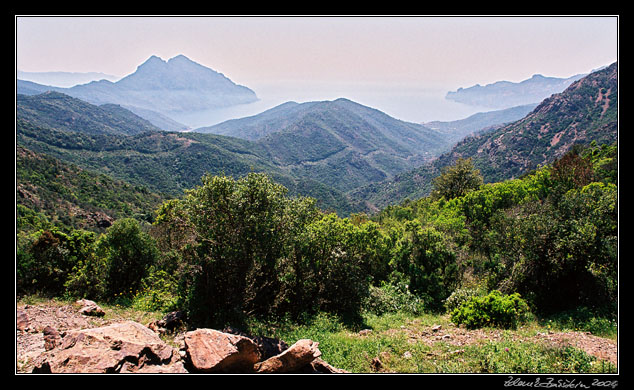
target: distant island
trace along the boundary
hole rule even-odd
[[[538,103],[556,93],[560,93],[575,81],[580,79],[587,74],[581,74],[575,75],[568,78],[563,78],[547,77],[539,74],[535,74],[529,79],[516,83],[508,81],[500,81],[482,86],[478,84],[474,86],[466,88],[460,88],[456,91],[452,91],[448,92],[445,98],[460,103],[476,106],[487,107],[495,109],[503,109],[518,106]]]

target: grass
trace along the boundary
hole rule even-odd
[[[481,329],[482,336],[495,334],[500,337],[484,338],[475,343],[456,345],[442,339],[430,342],[412,336],[430,330],[432,326],[439,325],[446,330],[457,330],[446,315],[435,315],[427,314],[415,316],[402,313],[380,315],[368,315],[364,316],[364,326],[369,332],[359,332],[358,327],[349,328],[335,317],[322,314],[303,324],[282,323],[272,327],[260,326],[259,332],[272,337],[280,338],[290,344],[302,338],[309,338],[318,342],[323,359],[334,366],[355,373],[383,372],[388,373],[560,373],[567,374],[590,373],[616,373],[616,367],[608,362],[597,359],[581,350],[568,346],[548,345],[533,337],[538,333],[547,333],[550,329],[536,321],[515,330]]]

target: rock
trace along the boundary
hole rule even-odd
[[[432,329],[433,332],[437,332],[441,330],[442,328],[442,326],[440,325],[435,325],[437,326],[433,326]]]
[[[258,362],[260,355],[256,344],[250,339],[243,336],[226,333],[211,329],[198,329],[185,334],[184,343],[188,358],[191,363],[193,369],[197,372],[209,373],[214,372],[252,372],[254,364]]]
[[[332,366],[320,358],[317,358],[310,363],[310,366],[312,369],[311,373],[349,373],[345,370],[336,368]]]
[[[260,360],[265,360],[280,354],[290,347],[284,341],[272,338],[258,336],[258,337],[251,338],[257,346],[260,354]]]
[[[277,339],[260,336],[256,336],[254,337],[245,333],[238,329],[231,327],[226,327],[222,330],[223,332],[250,338],[257,346],[258,350],[260,354],[260,361],[265,360],[269,358],[279,354],[288,349],[288,345],[284,341]]]
[[[82,299],[75,302],[83,306],[81,308],[79,311],[81,314],[89,316],[96,316],[100,317],[106,315],[102,308],[100,308],[95,302],[86,299]]]
[[[272,357],[262,362],[255,364],[254,369],[256,373],[285,373],[298,371],[308,365],[317,358],[322,355],[318,348],[318,343],[308,339],[301,339],[280,354]]]
[[[50,326],[46,326],[43,330],[44,346],[46,351],[49,351],[53,349],[57,346],[61,344],[61,336],[57,330]]]
[[[162,365],[172,363],[173,349],[163,342],[156,334],[146,327],[133,321],[127,321],[98,328],[68,331],[61,339],[61,343],[38,357],[34,364],[33,373],[103,373],[134,372],[138,370],[150,370],[152,365]]]
[[[22,331],[27,331],[29,328],[29,320],[26,311],[22,310],[17,310],[16,317],[16,329]]]
[[[382,363],[380,359],[378,357],[374,357],[376,358],[373,358],[370,364],[372,371],[378,372],[382,367]]]
[[[160,320],[151,322],[147,326],[154,331],[160,334],[171,332],[173,332],[178,326],[182,324],[185,317],[185,313],[181,311],[175,311],[167,314]]]

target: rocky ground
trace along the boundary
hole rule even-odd
[[[76,349],[89,335],[75,331],[81,329],[107,329],[93,340],[105,340],[110,343],[105,354],[115,353],[119,355],[136,346],[128,347],[126,337],[120,340],[110,332],[122,327],[146,340],[143,347],[138,347],[145,355],[141,357],[126,357],[111,367],[105,368],[103,372],[128,370],[126,372],[175,372],[184,373],[197,370],[192,366],[191,359],[202,362],[200,370],[209,369],[210,360],[219,360],[217,356],[209,357],[195,348],[201,333],[188,332],[172,333],[168,338],[157,336],[165,331],[162,323],[141,324],[112,316],[106,319],[97,312],[86,312],[86,306],[79,303],[72,304],[46,303],[41,304],[17,306],[16,354],[16,373],[29,373],[42,368],[55,370],[55,360],[64,357],[68,362],[69,344]],[[230,343],[251,353],[256,349],[270,348],[265,352],[260,353],[260,361],[252,355],[246,358],[262,370],[283,370],[301,361],[303,365],[310,364],[307,372],[344,372],[330,366],[319,358],[318,343],[306,340],[289,348],[282,340],[244,339],[240,333],[225,330],[226,333],[211,331],[212,335],[205,335]],[[504,331],[487,329],[469,330],[452,326],[421,327],[412,324],[389,332],[405,332],[412,342],[434,343],[442,341],[454,346],[458,352],[462,346],[483,342],[501,340]],[[617,345],[616,341],[595,336],[586,332],[546,332],[522,337],[527,341],[543,342],[558,346],[570,345],[617,366]],[[209,339],[203,339],[197,345],[209,346]],[[75,354],[83,357],[88,353],[82,351]],[[82,368],[64,367],[65,370]],[[152,348],[156,353],[147,354]],[[295,356],[290,352],[296,352],[301,355]],[[168,339],[166,346],[162,341]]]
[[[309,339],[303,339],[290,346],[281,340],[262,337],[252,337],[230,328],[221,330],[197,329],[192,331],[178,330],[182,317],[178,312],[170,313],[162,319],[144,324],[124,318],[105,319],[105,312],[93,302],[81,300],[73,304],[60,304],[54,303],[16,306],[16,373],[167,373],[172,374],[191,373],[345,373],[320,359],[319,343]]]

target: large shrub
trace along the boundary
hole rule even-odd
[[[105,288],[107,297],[122,296],[130,296],[137,292],[141,286],[141,282],[147,274],[149,269],[157,259],[158,254],[154,240],[147,233],[142,230],[140,225],[136,220],[127,218],[116,221],[109,227],[105,235],[101,236],[97,244],[96,254],[104,259],[105,267],[106,284]]]
[[[30,293],[37,292],[55,296],[63,294],[65,289],[65,284],[76,268],[88,258],[92,257],[97,236],[95,233],[78,230],[67,232],[56,228],[37,232],[31,237],[29,243],[18,248],[16,259],[16,285],[18,293]]]

